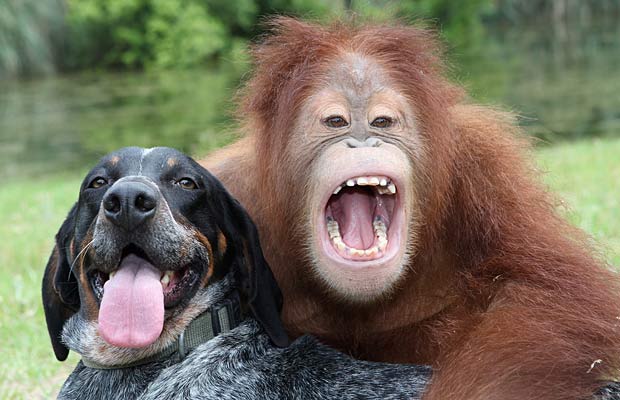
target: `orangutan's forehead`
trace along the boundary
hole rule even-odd
[[[377,92],[384,90],[389,84],[389,80],[386,71],[375,61],[370,58],[358,53],[347,53],[337,58],[328,70],[328,78],[329,86],[334,89],[340,91],[348,97],[353,98],[366,98]]]
[[[347,115],[349,109],[363,109],[378,108],[383,110],[382,114],[393,115],[397,112],[404,113],[412,111],[407,99],[392,82],[386,70],[377,62],[359,53],[347,53],[338,58],[328,67],[323,84],[314,94],[306,99],[303,104],[307,111],[320,114],[324,117],[330,115]],[[400,116],[404,123],[405,117]]]

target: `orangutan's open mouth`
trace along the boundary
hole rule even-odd
[[[369,261],[379,259],[386,254],[390,238],[390,227],[393,223],[397,206],[397,188],[392,179],[386,176],[361,176],[348,179],[336,188],[326,204],[325,213],[326,232],[333,247],[339,256],[352,261]]]

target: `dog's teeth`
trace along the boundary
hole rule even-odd
[[[388,186],[388,189],[391,194],[395,194],[396,192],[396,188],[394,184],[392,183],[391,182]]]
[[[173,272],[174,271],[166,271],[162,277],[160,281],[164,286],[165,287],[169,284],[171,276],[172,276]]]
[[[361,177],[357,178],[357,183],[358,185],[363,186],[368,185],[369,180],[365,177]]]
[[[375,186],[376,186],[380,184],[380,179],[377,177],[370,177],[370,179],[368,181],[370,185]]]
[[[355,186],[356,182],[352,179],[348,179],[350,180],[347,180],[346,185],[350,187],[351,187]]]
[[[342,186],[340,186],[332,193],[335,195],[339,193],[342,188]]]
[[[379,183],[382,186],[387,186],[387,180],[386,178],[382,178]]]

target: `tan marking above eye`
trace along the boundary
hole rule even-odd
[[[115,165],[120,161],[120,157],[118,156],[114,156],[109,160],[110,164],[114,166]]]
[[[175,166],[177,164],[177,160],[178,159],[170,157],[172,158],[168,158],[167,163],[168,166],[171,167]]]

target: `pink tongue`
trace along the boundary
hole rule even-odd
[[[132,254],[123,259],[116,274],[104,284],[104,292],[99,312],[99,332],[105,341],[112,345],[130,348],[140,348],[150,345],[158,338],[162,331],[164,318],[164,299],[162,287],[160,280],[160,272],[145,260]]]
[[[333,216],[337,220],[344,243],[350,247],[358,249],[365,249],[369,248],[373,245],[375,238],[372,222],[376,202],[375,197],[369,194],[365,191],[355,190],[347,190],[335,201],[331,205]]]

